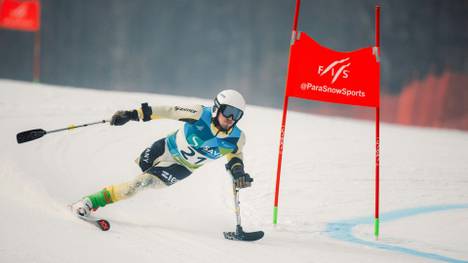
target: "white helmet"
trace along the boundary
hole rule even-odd
[[[222,113],[226,118],[232,117],[234,121],[238,122],[243,115],[245,108],[246,104],[244,98],[240,93],[235,90],[224,90],[219,93],[214,100],[214,104],[212,112],[212,117],[215,119],[220,112],[220,108]]]

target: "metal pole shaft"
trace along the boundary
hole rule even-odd
[[[83,124],[81,125],[70,125],[70,126],[66,128],[62,128],[48,131],[45,132],[47,133],[51,133],[58,132],[62,131],[69,130],[77,128],[89,126],[103,123],[110,122],[107,120],[103,120],[101,121],[95,122]]]
[[[237,226],[241,226],[240,206],[239,201],[239,190],[234,186],[233,185],[234,197],[235,208],[236,218]]]

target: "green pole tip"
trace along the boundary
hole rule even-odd
[[[277,223],[278,208],[278,207],[275,206],[274,208],[273,223],[275,226]]]
[[[374,235],[377,240],[379,236],[379,218],[375,218],[374,221]]]

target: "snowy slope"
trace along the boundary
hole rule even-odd
[[[385,125],[381,126],[381,240],[374,241],[372,224],[374,185],[374,123],[289,112],[287,125],[279,210],[279,225],[272,227],[272,214],[281,111],[272,109],[250,106],[239,125],[246,133],[245,161],[247,170],[255,179],[253,187],[240,192],[243,225],[246,232],[261,229],[267,232],[263,240],[253,243],[232,242],[222,238],[222,231],[234,231],[235,221],[230,181],[224,170],[224,161],[213,162],[203,167],[187,179],[167,189],[144,192],[129,200],[114,204],[99,210],[97,214],[111,220],[112,231],[102,232],[75,218],[67,209],[68,204],[107,185],[129,180],[140,172],[133,161],[146,146],[180,126],[178,122],[167,120],[130,124],[120,127],[101,125],[54,134],[20,145],[14,140],[17,132],[35,128],[52,129],[109,118],[115,110],[133,108],[146,101],[151,104],[192,103],[210,104],[210,100],[150,94],[101,91],[59,87],[4,80],[0,80],[0,113],[2,126],[0,140],[0,262],[213,262],[358,262],[468,262],[468,134],[464,132],[413,128]]]

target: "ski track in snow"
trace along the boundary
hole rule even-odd
[[[156,262],[433,262],[468,262],[468,229],[466,225],[468,217],[468,161],[468,134],[460,131],[421,129],[382,124],[381,132],[381,239],[373,240],[370,215],[373,211],[374,171],[374,124],[369,122],[289,112],[286,132],[279,209],[279,225],[272,226],[273,202],[281,111],[260,107],[249,106],[240,126],[247,134],[245,153],[246,170],[255,178],[253,187],[240,192],[242,220],[245,231],[265,230],[265,239],[252,243],[227,241],[221,232],[234,230],[235,224],[231,186],[222,160],[204,166],[191,176],[168,189],[144,192],[129,200],[110,205],[97,211],[97,215],[110,220],[112,227],[110,231],[102,232],[75,217],[69,212],[67,205],[110,184],[128,180],[140,172],[133,161],[147,146],[179,127],[180,123],[168,120],[134,123],[119,127],[100,125],[45,136],[40,139],[19,145],[15,141],[16,132],[36,128],[52,129],[109,118],[115,110],[136,108],[142,102],[153,104],[198,103],[209,105],[210,100],[141,93],[115,92],[60,87],[5,80],[0,80],[0,114],[2,121],[0,163],[0,208],[3,212],[0,227],[0,262]],[[340,223],[347,223],[349,228],[336,227]]]

